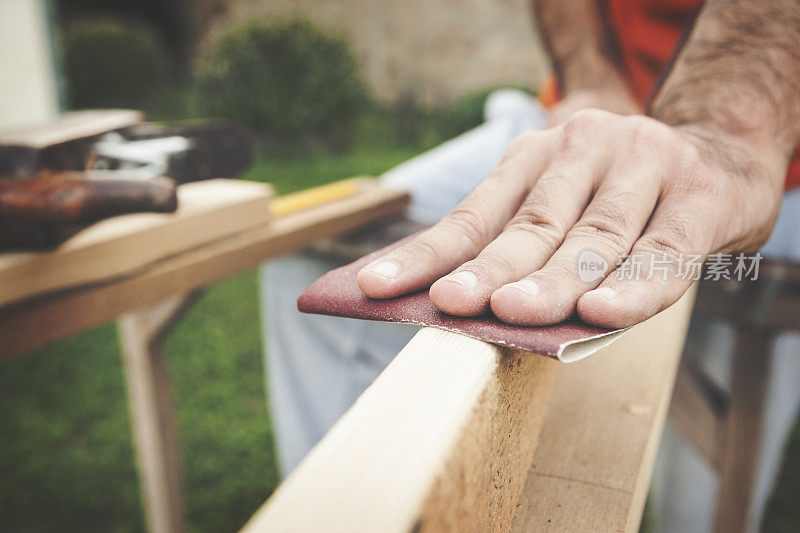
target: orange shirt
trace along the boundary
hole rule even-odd
[[[673,56],[684,32],[688,31],[702,6],[704,0],[600,0],[617,50],[620,63],[634,97],[644,106],[650,97],[657,82]],[[797,150],[788,169],[786,181],[786,189],[800,185],[800,158]]]

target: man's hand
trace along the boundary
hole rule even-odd
[[[781,187],[770,175],[781,172],[781,161],[762,160],[737,141],[693,127],[671,127],[643,115],[626,117],[599,110],[578,111],[561,127],[522,135],[513,141],[498,168],[443,220],[415,240],[361,270],[357,281],[367,297],[388,298],[425,288],[432,283],[430,299],[441,311],[460,316],[478,315],[490,310],[503,321],[524,325],[556,324],[576,312],[589,323],[621,328],[642,321],[675,302],[692,282],[675,275],[681,255],[757,249],[768,237],[780,206]],[[615,275],[618,257],[630,254],[629,260],[644,266],[665,258],[669,261],[669,275],[648,277],[646,267],[637,281]],[[590,282],[580,280],[578,259],[586,249],[599,255],[608,267],[600,278]]]
[[[651,118],[591,110],[576,111],[561,127],[524,134],[512,143],[503,161],[483,183],[438,224],[418,238],[362,269],[357,282],[367,296],[385,299],[431,286],[430,299],[440,310],[457,315],[478,315],[491,309],[504,322],[533,325],[555,323],[576,312],[587,322],[610,327],[628,326],[648,318],[678,299],[692,281],[676,273],[682,257],[755,250],[767,240],[778,214],[786,168],[800,138],[800,2],[793,0],[708,0],[689,39],[654,103]],[[608,68],[588,68],[604,62],[596,12],[579,27],[558,1],[540,2],[540,15],[554,28],[568,28],[546,40],[567,94],[608,79]],[[586,250],[595,264],[608,265],[594,281],[582,281],[577,262]],[[629,256],[621,267],[627,272],[637,263],[642,269],[639,276],[617,276],[614,271],[619,256]],[[666,275],[652,275],[657,262]]]

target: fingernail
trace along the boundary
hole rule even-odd
[[[530,296],[537,296],[540,291],[538,284],[534,280],[524,279],[517,282],[507,285],[510,287],[516,288],[526,293]]]
[[[477,275],[472,272],[468,271],[461,271],[450,275],[445,278],[447,281],[451,281],[459,284],[468,289],[474,289],[478,284],[478,279]]]
[[[365,267],[364,270],[388,279],[395,279],[399,273],[400,267],[396,261],[390,260],[383,260],[371,264]]]
[[[589,292],[599,295],[608,299],[614,299],[617,294],[615,290],[609,287],[602,287]]]

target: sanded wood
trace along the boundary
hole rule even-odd
[[[119,109],[108,109],[106,110],[83,110],[66,113],[45,123],[28,125],[20,127],[5,129],[0,131],[0,145],[15,146],[40,149],[66,142],[92,137],[115,130],[138,124],[146,119],[140,111]]]
[[[149,531],[156,533],[171,533],[184,531],[184,514],[180,472],[180,459],[174,402],[170,381],[163,350],[164,337],[170,327],[194,300],[195,295],[172,297],[155,305],[122,316],[118,322],[125,373],[127,383],[132,427],[141,481],[143,503]]]
[[[386,217],[396,216],[404,211],[409,201],[408,193],[383,188],[378,183],[362,180],[361,190],[357,194],[274,218],[270,223],[213,242],[161,260],[131,275],[103,283],[0,308],[0,360],[46,344],[83,330],[112,320],[123,313],[156,303],[170,296],[189,292],[248,269],[254,268],[267,259],[302,249],[324,238],[334,237]]]
[[[248,533],[267,531],[347,531],[507,531],[534,451],[560,363],[549,358],[498,347],[450,332],[427,328],[421,330],[244,527]]]
[[[514,521],[513,531],[525,532],[532,531],[638,531],[658,444],[664,424],[694,297],[693,289],[676,304],[653,318],[631,329],[627,335],[586,359],[561,368],[551,404]]]
[[[174,213],[139,213],[120,216],[101,221],[82,231],[51,252],[10,253],[0,254],[0,306],[48,292],[112,278],[133,272],[158,260],[235,233],[267,224],[270,219],[270,203],[273,192],[270,186],[258,183],[234,180],[217,179],[185,184],[178,187],[179,209]]]

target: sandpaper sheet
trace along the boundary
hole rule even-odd
[[[612,342],[628,330],[614,330],[589,325],[576,318],[551,326],[517,326],[504,323],[492,315],[476,317],[459,317],[446,314],[438,310],[430,301],[427,290],[396,298],[380,300],[366,297],[357,285],[357,273],[364,266],[402,244],[412,236],[363,257],[343,267],[330,271],[312,284],[298,299],[298,309],[302,312],[380,321],[407,323],[436,327],[495,344],[519,349],[569,362],[575,361],[587,356]]]

